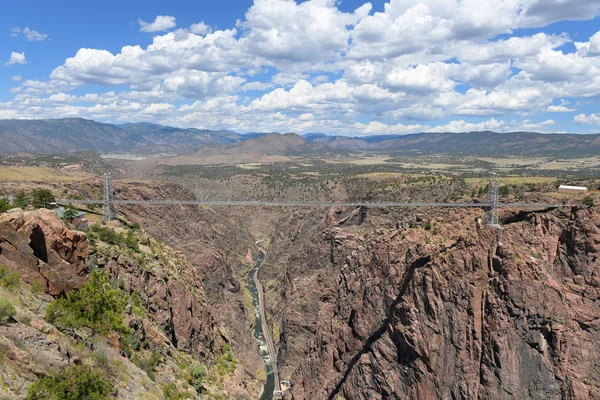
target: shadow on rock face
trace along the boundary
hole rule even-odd
[[[33,251],[35,256],[39,259],[46,263],[48,262],[48,256],[45,236],[43,231],[39,225],[33,228],[30,237],[30,246]]]

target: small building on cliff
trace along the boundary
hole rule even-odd
[[[586,187],[574,186],[560,185],[557,192],[562,193],[580,194],[584,194],[587,192],[588,188]]]

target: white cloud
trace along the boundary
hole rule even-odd
[[[47,39],[48,35],[44,33],[41,33],[30,28],[26,26],[23,30],[19,27],[15,27],[10,30],[11,31],[10,36],[15,37],[19,36],[19,34],[23,34],[28,41],[43,41]]]
[[[24,52],[22,53],[12,52],[10,57],[8,61],[5,64],[5,66],[9,66],[17,64],[25,64],[27,63]]]
[[[11,79],[16,82],[20,82],[22,80],[22,76],[20,75],[14,75],[16,76],[12,76]]]
[[[589,42],[575,42],[574,44],[577,49],[577,53],[583,57],[588,56],[600,56],[600,32],[597,32],[590,38]]]
[[[189,30],[191,33],[203,35],[207,34],[212,32],[212,29],[202,21],[199,23],[197,23],[190,26]]]
[[[583,114],[576,115],[574,118],[574,122],[579,124],[583,124],[600,125],[600,114],[593,114],[593,113],[589,115]]]
[[[27,27],[23,30],[24,37],[25,36],[26,37],[28,41],[43,41],[47,39],[49,35],[42,33],[38,32]]]
[[[576,109],[571,107],[568,107],[569,104],[570,103],[564,100],[561,100],[561,103],[558,105],[552,105],[547,108],[546,111],[549,112],[561,113],[572,112],[576,111]]]
[[[351,14],[342,12],[337,9],[335,0],[309,0],[298,4],[292,0],[256,0],[246,14],[246,20],[240,25],[248,30],[241,41],[245,51],[268,60],[267,64],[286,65],[297,63],[310,63],[341,58],[341,53],[347,50],[350,33],[348,26],[353,25],[366,16],[371,7],[370,2],[364,5]]]
[[[176,21],[175,17],[171,16],[157,16],[153,22],[146,22],[138,18],[138,24],[139,22],[141,32],[156,32],[165,31],[172,28],[176,27]]]

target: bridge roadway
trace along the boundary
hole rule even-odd
[[[488,208],[493,207],[493,203],[484,202],[472,203],[432,202],[375,202],[353,201],[331,202],[311,202],[289,201],[275,201],[271,202],[259,201],[231,201],[209,200],[129,200],[115,200],[111,201],[113,205],[195,205],[218,206],[253,206],[276,207],[321,207],[344,206],[354,207],[358,206],[373,207],[421,207],[480,208]],[[535,203],[499,203],[498,207],[519,208],[555,208],[562,207],[562,204]],[[58,204],[104,204],[104,200],[96,200],[62,199],[55,202]]]

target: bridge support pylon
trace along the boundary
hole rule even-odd
[[[489,209],[486,212],[486,223],[487,225],[495,228],[499,230],[498,244],[502,246],[503,232],[503,228],[500,226],[498,217],[499,199],[499,181],[491,179],[489,181],[487,197],[487,201],[490,205]]]
[[[103,204],[103,221],[109,222],[114,218],[113,198],[112,177],[112,173],[106,173],[104,176]]]

